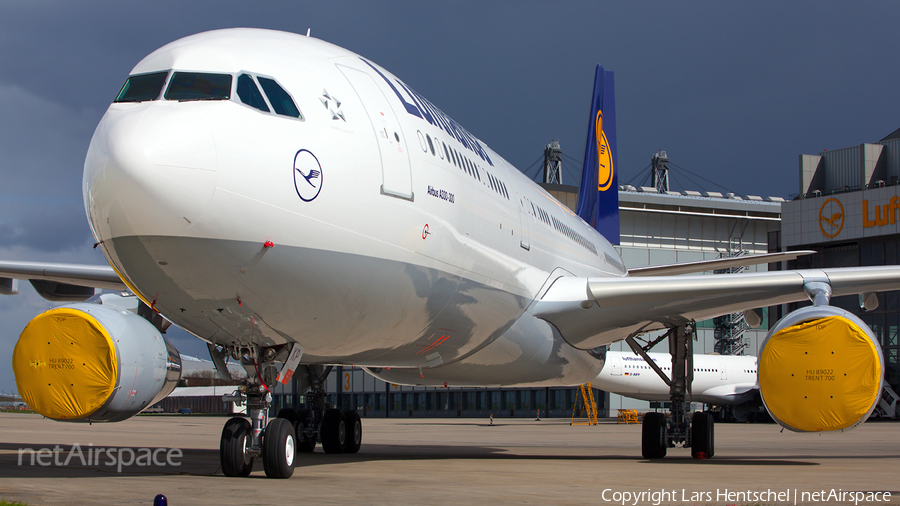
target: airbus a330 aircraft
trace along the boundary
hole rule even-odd
[[[259,456],[269,477],[290,477],[296,451],[310,450],[320,441],[326,452],[358,452],[363,434],[358,413],[325,408],[322,381],[333,364],[357,364],[386,381],[403,384],[504,386],[577,385],[593,380],[603,368],[606,345],[658,329],[670,329],[672,421],[659,414],[644,420],[643,455],[657,459],[678,442],[711,457],[713,429],[707,415],[687,413],[693,321],[760,306],[812,299],[815,305],[791,314],[773,330],[759,360],[762,395],[774,417],[793,430],[845,429],[867,418],[881,385],[882,356],[871,332],[853,315],[828,306],[829,296],[900,289],[900,267],[784,271],[754,274],[671,276],[726,267],[731,261],[627,270],[611,243],[618,243],[615,119],[612,73],[597,67],[578,213],[572,213],[469,132],[390,72],[362,56],[309,36],[257,29],[226,29],[185,37],[154,51],[136,65],[96,129],[84,163],[83,196],[90,227],[111,268],[8,262],[0,264],[5,293],[15,292],[14,279],[28,279],[44,297],[81,301],[94,293],[90,286],[132,291],[141,301],[133,312],[120,303],[70,303],[37,316],[21,334],[12,363],[22,398],[47,417],[67,421],[115,421],[128,418],[170,391],[178,376],[177,355],[160,334],[170,321],[209,343],[214,361],[224,370],[224,356],[240,361],[249,374],[245,386],[229,398],[246,406],[249,417],[226,422],[219,447],[223,472],[229,476],[246,476]],[[315,410],[269,417],[272,385],[296,376]],[[795,257],[796,253],[737,261],[772,262]]]

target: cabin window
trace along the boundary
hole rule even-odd
[[[189,101],[210,100],[230,100],[232,76],[228,74],[220,74],[185,72],[175,72],[165,94],[167,100]]]
[[[270,112],[269,108],[266,104],[264,99],[256,84],[251,76],[247,74],[243,74],[238,77],[236,92],[239,98],[245,104],[265,112]]]
[[[116,103],[125,102],[137,102],[150,101],[158,99],[167,76],[169,72],[155,72],[157,73],[129,76],[115,100]]]
[[[272,105],[272,107],[277,114],[302,119],[301,115],[293,100],[286,90],[285,90],[272,79],[261,77],[256,77]]]

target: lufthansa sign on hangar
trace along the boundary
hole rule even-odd
[[[796,200],[782,203],[782,239],[784,247],[851,241],[873,237],[900,234],[900,185]]]

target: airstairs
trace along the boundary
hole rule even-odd
[[[598,412],[590,382],[580,386],[576,398],[573,408],[572,419],[570,425],[598,425]]]
[[[722,355],[743,355],[748,344],[743,337],[744,332],[750,328],[743,312],[737,312],[714,318],[714,336],[715,340],[714,351]],[[720,258],[729,258],[747,255],[749,252],[743,249],[742,241],[738,238],[732,238],[729,242],[729,250],[720,254]],[[731,274],[743,272],[749,269],[746,265],[732,268],[713,271],[717,274]]]
[[[880,397],[877,409],[884,418],[896,419],[900,418],[900,396],[892,389],[890,385],[885,382],[883,385],[881,397]]]

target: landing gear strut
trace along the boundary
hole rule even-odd
[[[714,422],[711,414],[706,412],[697,412],[690,416],[690,404],[689,399],[693,377],[693,342],[695,331],[695,323],[689,322],[672,328],[664,335],[643,347],[631,336],[625,340],[634,352],[642,357],[645,361],[663,380],[670,387],[671,417],[668,421],[664,413],[648,413],[644,418],[642,430],[642,454],[644,458],[655,459],[666,457],[667,448],[672,448],[679,444],[686,448],[692,448],[692,457],[699,459],[711,458],[714,453]],[[668,338],[670,354],[672,358],[671,371],[671,378],[647,355],[647,351],[665,338]]]

